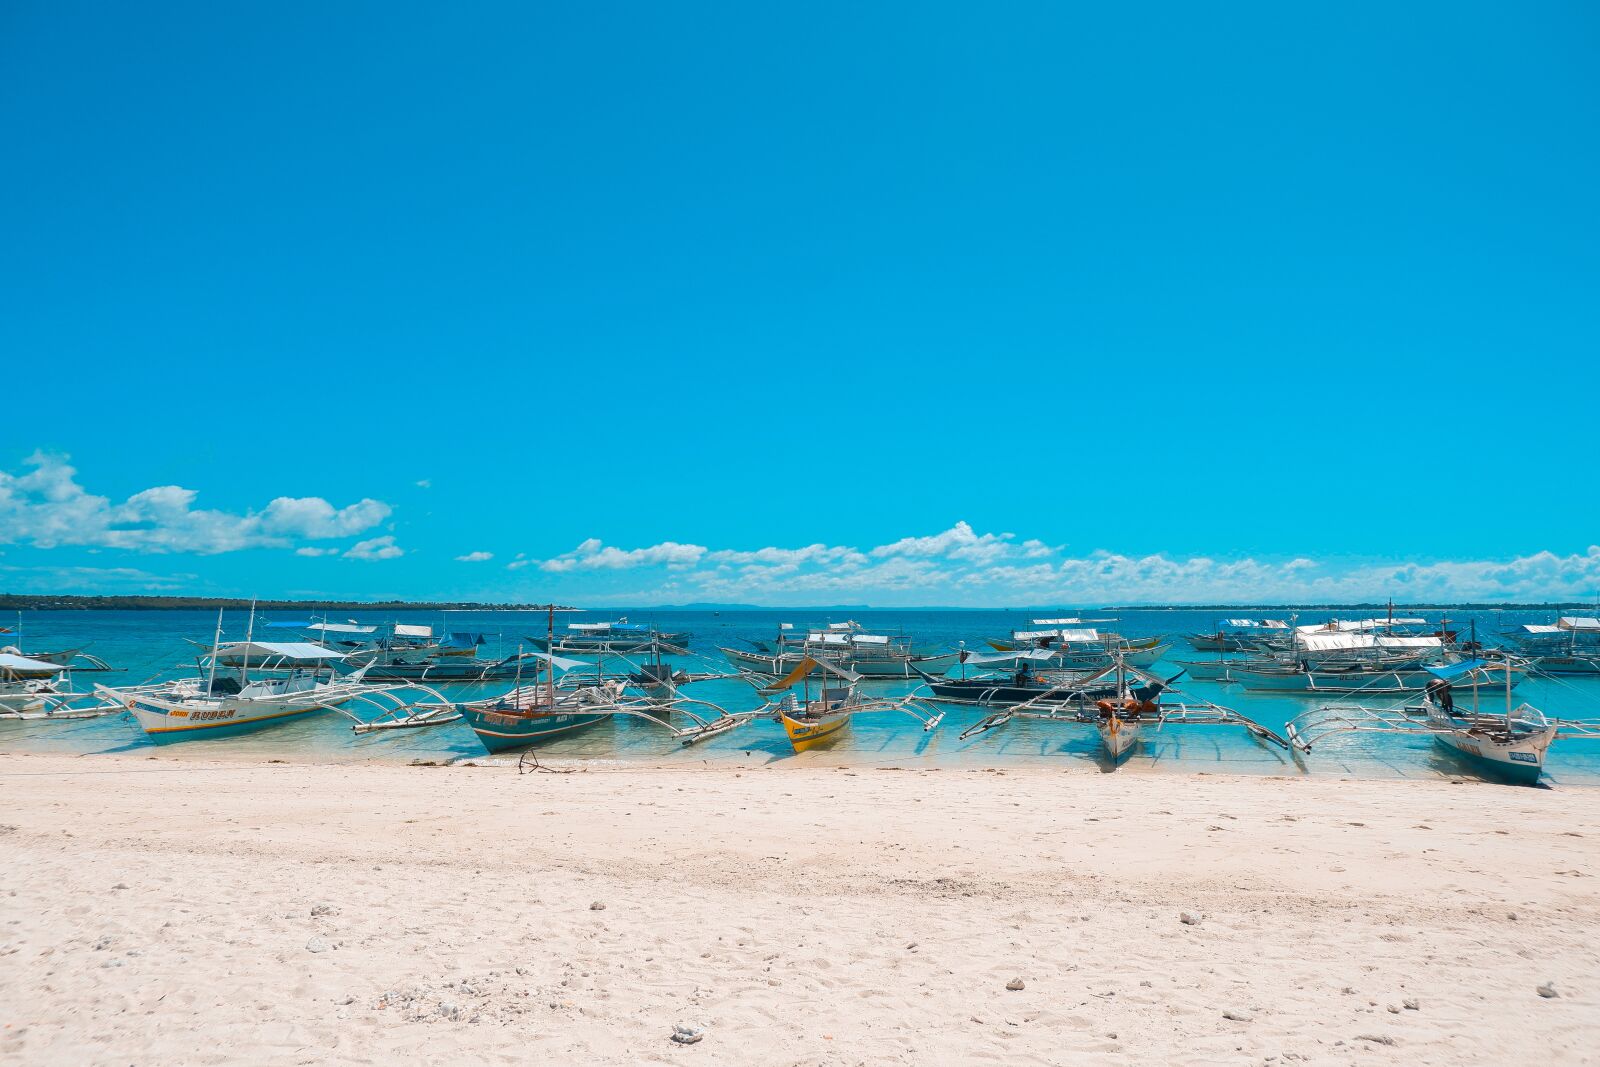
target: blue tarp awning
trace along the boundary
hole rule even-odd
[[[1479,659],[1474,659],[1452,664],[1426,667],[1428,672],[1436,677],[1447,680],[1458,678],[1476,669],[1491,666],[1490,662]]]

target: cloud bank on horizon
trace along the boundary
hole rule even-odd
[[[892,606],[992,606],[1008,604],[1356,602],[1587,600],[1600,588],[1600,544],[1564,554],[1543,549],[1505,559],[1410,561],[1135,556],[1098,548],[1087,552],[1010,532],[979,532],[963,520],[936,534],[903,536],[868,548],[817,542],[793,547],[714,547],[671,540],[627,549],[591,536],[569,551],[542,557],[526,550],[488,568],[497,552],[466,544],[433,561],[401,546],[393,528],[394,506],[369,497],[340,507],[320,497],[277,497],[258,508],[235,512],[197,508],[198,492],[177,486],[158,486],[135,493],[120,503],[85,490],[66,456],[35,452],[20,475],[0,470],[0,546],[26,546],[55,555],[73,550],[147,557],[214,557],[247,550],[282,551],[297,581],[284,584],[286,593],[360,598],[375,591],[366,576],[383,573],[383,595],[500,601],[556,599],[615,605],[699,601],[792,605],[847,602]],[[46,592],[241,592],[209,581],[198,562],[164,574],[145,567],[91,566],[74,560],[29,567],[0,562],[0,584]],[[339,571],[339,587],[308,589],[298,583],[294,560],[327,558],[388,565]],[[419,568],[396,576],[394,566]]]
[[[1351,602],[1392,598],[1403,602],[1526,601],[1587,598],[1600,586],[1600,544],[1563,556],[1544,550],[1506,560],[1413,562],[1223,559],[1200,556],[1178,559],[1161,554],[1130,556],[1100,549],[1076,556],[1062,547],[1009,533],[979,533],[963,520],[940,534],[908,537],[866,550],[818,543],[795,548],[723,549],[673,542],[625,550],[591,537],[571,551],[536,563],[551,574],[606,576],[590,584],[610,602],[727,601],[779,605],[845,601],[890,605],[987,606],[1006,604]]]

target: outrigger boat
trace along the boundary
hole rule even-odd
[[[1051,649],[1025,649],[1011,653],[961,653],[962,676],[958,678],[921,675],[935,702],[994,707],[1009,707],[1041,701],[1057,704],[1069,703],[1081,697],[1097,698],[1114,695],[1116,686],[1109,676],[1117,663],[1090,670],[1059,669],[1040,665],[1053,663],[1057,654]],[[1153,698],[1180,675],[1167,680],[1155,679],[1134,687],[1134,695],[1140,699]],[[976,676],[968,677],[965,672],[968,665],[986,668]],[[1004,671],[990,669],[1004,665]]]
[[[324,711],[341,711],[360,725],[366,721],[343,708],[355,703],[390,725],[429,725],[433,719],[417,719],[412,709],[416,701],[404,695],[413,690],[442,701],[437,693],[420,687],[374,685],[365,681],[362,668],[340,677],[334,669],[349,656],[310,642],[256,642],[253,637],[255,620],[253,610],[245,641],[222,643],[220,610],[213,645],[197,664],[206,676],[176,679],[152,684],[117,688],[95,686],[98,697],[127,709],[150,740],[160,743],[235,734],[267,727]],[[237,675],[227,668],[237,662]]]
[[[1510,684],[1506,684],[1504,714],[1479,711],[1478,684],[1472,684],[1472,708],[1464,711],[1456,703],[1452,687],[1462,678],[1477,678],[1476,671],[1488,661],[1477,660],[1428,669],[1435,678],[1418,705],[1403,706],[1325,705],[1291,719],[1285,730],[1295,749],[1308,755],[1323,740],[1338,733],[1387,733],[1428,736],[1496,777],[1531,785],[1541,777],[1549,746],[1559,737],[1600,740],[1600,721],[1554,721],[1526,702],[1513,708]]]
[[[1550,674],[1574,674],[1585,675],[1600,674],[1600,618],[1562,615],[1555,624],[1528,624],[1506,635],[1524,655],[1530,656],[1540,672]]]
[[[802,637],[789,633],[789,624],[783,624],[774,642],[754,642],[755,652],[723,647],[718,649],[739,672],[776,678],[787,675],[808,657],[829,662],[866,680],[896,679],[911,680],[924,672],[943,673],[957,662],[958,653],[930,653],[916,651],[909,637],[867,633],[856,622],[830,623],[826,629],[810,629]]]
[[[825,744],[848,732],[852,716],[863,712],[894,711],[905,713],[922,723],[924,732],[933,731],[942,720],[945,712],[925,707],[915,695],[896,698],[871,698],[861,695],[857,688],[863,676],[825,660],[807,656],[803,658],[789,673],[775,683],[758,674],[746,671],[743,676],[764,698],[783,693],[781,700],[768,703],[748,714],[754,716],[768,714],[783,727],[796,754]],[[814,697],[810,682],[813,675],[822,675]]]
[[[1373,695],[1423,693],[1437,676],[1434,667],[1418,666],[1410,669],[1376,670],[1353,667],[1316,670],[1307,668],[1251,669],[1240,666],[1231,669],[1232,678],[1249,690],[1304,694],[1362,694]],[[1499,661],[1466,660],[1470,676],[1465,681],[1491,685],[1517,686],[1527,670],[1526,666]]]
[[[534,636],[527,639],[537,647],[550,653],[581,654],[623,654],[649,651],[652,647],[659,646],[670,652],[684,652],[692,633],[660,631],[651,625],[629,623],[623,618],[615,621],[568,623],[567,632],[557,638],[553,632],[543,637]]]
[[[528,657],[543,667],[545,682],[517,683],[504,695],[453,704],[490,753],[528,747],[620,716],[636,718],[664,729],[687,746],[748,723],[751,713],[732,714],[712,703],[677,696],[674,681],[666,680],[672,695],[664,697],[658,692],[641,699],[627,696],[630,679],[604,673],[603,659],[592,662],[562,658],[547,652],[520,653],[514,658],[519,665]],[[546,646],[555,645],[554,608],[550,609]],[[682,711],[689,724],[675,727],[665,716]],[[655,639],[656,662],[665,643]],[[703,715],[694,708],[709,709],[714,715]],[[565,672],[560,684],[557,680],[557,671]]]
[[[986,643],[997,652],[1011,652],[1032,649],[1047,649],[1056,653],[1052,665],[1063,669],[1098,670],[1113,664],[1115,656],[1120,653],[1125,664],[1141,667],[1154,666],[1171,648],[1162,636],[1133,640],[1112,632],[1105,632],[1083,624],[1114,621],[1102,619],[1058,618],[1032,620],[1033,629],[1014,630],[1008,639],[991,639]]]
[[[9,649],[0,653],[0,719],[15,720],[91,718],[122,711],[121,704],[85,703],[94,695],[74,691],[70,686],[68,669],[60,664],[18,654]]]
[[[103,660],[86,652],[86,645],[55,651],[22,652],[22,613],[17,612],[17,624],[13,627],[0,627],[0,635],[15,639],[0,649],[0,654],[9,655],[55,665],[57,669],[69,668],[84,672],[93,671],[112,671],[112,667]]]
[[[1003,726],[1018,718],[1091,726],[1097,731],[1105,756],[1114,769],[1134,749],[1148,725],[1160,730],[1167,725],[1231,725],[1244,727],[1253,738],[1288,749],[1288,742],[1273,731],[1238,712],[1204,700],[1172,702],[1165,699],[1173,679],[1163,680],[1128,665],[1118,657],[1116,663],[1086,679],[1073,681],[1045,691],[1024,702],[992,713],[962,732],[960,741]],[[1115,679],[1111,695],[1095,697],[1093,683],[1103,678]]]
[[[747,723],[752,713],[730,713],[716,705],[675,695],[668,700],[628,698],[626,681],[612,677],[593,682],[555,682],[557,670],[569,672],[569,677],[593,668],[594,664],[552,656],[547,653],[528,654],[547,663],[545,683],[519,684],[500,696],[453,704],[490,753],[530,747],[546,740],[621,717],[640,719],[663,729],[687,746]],[[689,724],[675,727],[665,716],[682,712]],[[712,715],[701,714],[696,708],[711,709]]]
[[[1288,632],[1290,624],[1284,620],[1271,619],[1231,618],[1220,621],[1216,632],[1209,634],[1188,634],[1185,638],[1196,651],[1233,652],[1248,652],[1255,651],[1262,647],[1262,642],[1270,636]]]

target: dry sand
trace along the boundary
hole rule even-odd
[[[502,768],[227,764],[177,758],[5,756],[1,765],[0,1060],[31,1064],[552,1062],[594,1064],[1158,1063],[1600,1063],[1599,790],[1544,790],[1430,781],[1345,781],[1063,771],[903,771],[815,767],[624,769],[521,776]],[[676,1023],[705,1027],[704,1041],[683,1047],[668,1040]]]

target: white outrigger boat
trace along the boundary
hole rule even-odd
[[[445,700],[436,691],[413,684],[382,685],[364,682],[365,667],[339,676],[335,668],[349,658],[346,654],[310,642],[260,642],[253,640],[254,614],[245,642],[221,643],[221,611],[215,639],[198,664],[204,675],[129,687],[96,686],[95,693],[105,701],[127,709],[150,740],[160,743],[247,732],[325,711],[338,711],[355,721],[358,730],[432,725],[454,720],[437,706]],[[419,713],[414,691],[435,701]],[[354,704],[372,716],[366,719],[347,709]],[[226,666],[239,663],[237,674]],[[249,676],[253,664],[259,676]]]
[[[1159,730],[1168,725],[1234,725],[1243,727],[1253,738],[1288,749],[1288,742],[1268,728],[1234,710],[1203,700],[1169,701],[1167,696],[1178,691],[1169,687],[1172,680],[1164,680],[1127,665],[1119,655],[1113,665],[1085,678],[1074,679],[1042,692],[1028,701],[994,712],[965,730],[958,738],[962,740],[1001,727],[1018,718],[1093,727],[1097,731],[1105,756],[1114,770],[1139,742],[1147,725]],[[1091,699],[1095,681],[1112,676],[1116,677],[1111,695]]]
[[[19,655],[12,650],[0,651],[0,719],[12,720],[78,719],[98,717],[122,711],[121,705],[102,702],[85,703],[96,698],[94,694],[78,692],[71,688],[68,669],[61,664]]]
[[[782,623],[775,642],[755,643],[755,651],[718,647],[732,666],[741,673],[780,678],[790,673],[808,658],[826,662],[859,676],[861,680],[915,680],[922,673],[940,674],[958,663],[959,653],[931,653],[917,651],[910,637],[868,633],[857,622],[830,623],[825,629],[810,629],[799,635],[790,632],[790,624]]]
[[[1513,707],[1509,671],[1504,672],[1505,712],[1491,713],[1479,710],[1477,683],[1472,685],[1472,709],[1464,710],[1456,704],[1451,683],[1464,678],[1477,678],[1476,671],[1489,661],[1475,660],[1427,669],[1435,677],[1418,705],[1383,707],[1359,705],[1326,705],[1295,717],[1285,729],[1295,750],[1308,754],[1323,740],[1339,733],[1385,733],[1432,737],[1435,741],[1497,777],[1532,785],[1540,778],[1550,744],[1562,737],[1600,740],[1600,721],[1554,721],[1527,703]]]

